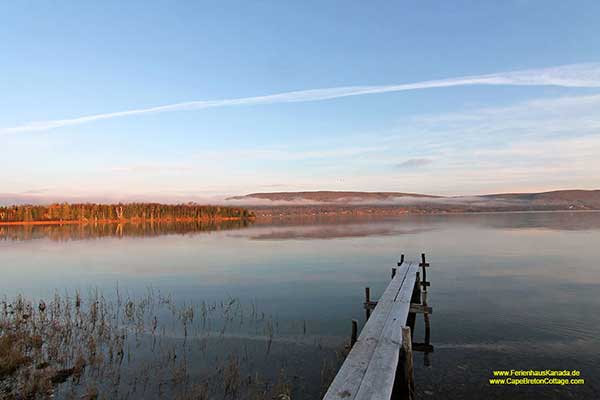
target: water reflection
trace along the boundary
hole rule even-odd
[[[575,231],[600,230],[600,212],[589,211],[587,212],[529,212],[497,213],[483,214],[475,215],[473,214],[461,216],[466,220],[476,221],[483,226],[496,229],[540,229],[564,231]]]
[[[410,235],[424,232],[429,229],[424,227],[402,228],[395,223],[391,223],[379,222],[380,223],[360,224],[328,225],[306,226],[298,225],[293,227],[264,229],[250,232],[247,236],[252,240],[315,240],[349,238],[356,238],[374,236],[383,236]]]
[[[16,225],[0,226],[0,240],[15,240],[13,241],[47,238],[54,241],[61,241],[95,239],[107,237],[151,237],[163,235],[184,235],[193,233],[240,229],[248,226],[252,223],[247,220],[228,220],[217,222],[213,221],[207,222],[197,221],[177,222],[115,223],[99,224],[30,225]]]
[[[250,221],[246,220],[237,220],[214,222],[170,222],[107,224],[24,225],[0,226],[0,240],[19,241],[47,238],[53,241],[85,240],[112,237],[154,237],[164,235],[185,235],[204,232],[231,231],[252,227],[255,229],[232,234],[232,237],[243,237],[253,240],[312,240],[407,235],[416,235],[429,231],[450,227],[479,226],[489,229],[520,231],[533,230],[566,231],[587,231],[600,230],[600,212],[532,212],[530,213],[491,213],[469,214],[409,215],[397,217],[316,217]]]
[[[445,215],[415,215],[392,218],[333,218],[302,220],[256,221],[253,225],[204,226],[121,227],[102,227],[87,236],[80,232],[93,227],[0,227],[0,296],[21,293],[38,298],[52,296],[54,292],[95,286],[113,291],[116,283],[133,293],[151,286],[175,295],[180,301],[219,301],[231,294],[247,304],[255,303],[278,323],[282,355],[289,349],[287,338],[302,332],[303,338],[328,337],[338,343],[349,338],[351,319],[363,320],[364,286],[370,286],[374,299],[383,292],[400,253],[406,253],[411,260],[425,251],[432,266],[427,275],[431,285],[429,302],[436,307],[431,319],[431,340],[436,346],[429,369],[416,362],[417,393],[423,398],[593,398],[594,390],[600,390],[593,377],[600,376],[600,313],[600,267],[600,212]],[[491,369],[580,369],[589,381],[580,387],[490,388],[487,382]],[[303,354],[293,359],[293,363],[318,365],[321,355],[302,344]],[[318,378],[306,378],[306,386],[319,387]],[[417,328],[416,337],[424,337],[425,332]],[[103,240],[78,240],[89,237]]]

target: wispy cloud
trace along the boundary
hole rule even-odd
[[[397,168],[413,168],[420,167],[428,165],[432,163],[432,159],[422,158],[412,158],[414,159],[409,159],[404,161],[397,164],[396,165]]]
[[[600,162],[597,156],[600,150],[600,94],[531,100],[503,107],[473,109],[459,112],[412,117],[400,122],[406,134],[399,134],[394,138],[405,147],[422,151],[411,154],[412,158],[435,158],[435,164],[425,170],[413,169],[402,169],[401,182],[413,191],[427,191],[429,187],[435,187],[438,193],[454,194],[465,193],[484,193],[508,191],[541,191],[569,187],[598,188],[597,170],[600,170]],[[394,163],[397,159],[379,158],[381,162]],[[394,147],[393,141],[389,146]]]
[[[0,134],[5,134],[36,131],[44,131],[57,128],[88,123],[96,121],[138,115],[167,112],[247,105],[258,105],[284,103],[322,101],[345,97],[423,89],[470,85],[507,85],[530,86],[543,86],[547,85],[569,87],[600,87],[600,63],[586,63],[500,73],[434,80],[403,84],[371,86],[353,86],[296,91],[260,96],[215,100],[206,100],[185,102],[153,107],[84,116],[73,118],[30,122],[17,126],[0,129]]]

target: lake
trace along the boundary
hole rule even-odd
[[[284,371],[294,399],[318,398],[327,375],[335,374],[337,352],[349,338],[352,318],[364,323],[364,287],[369,286],[374,300],[382,293],[402,252],[410,260],[417,260],[423,251],[431,264],[429,304],[433,307],[431,338],[436,351],[429,355],[431,366],[424,366],[422,352],[415,355],[416,390],[419,398],[450,399],[510,398],[515,399],[597,399],[600,392],[600,212],[556,212],[410,216],[378,219],[336,218],[220,226],[107,227],[0,227],[0,295],[11,299],[19,293],[36,302],[60,294],[100,290],[108,299],[118,290],[134,299],[151,290],[171,295],[177,304],[218,304],[234,300],[245,307],[251,307],[272,325],[267,336],[263,327],[241,323],[231,327],[200,361],[190,352],[189,380],[199,379],[221,353],[244,348],[247,366],[242,375],[258,371],[275,379]],[[490,386],[488,380],[495,369],[579,369],[586,383],[580,386]],[[422,341],[422,317],[418,315],[415,341]],[[164,331],[174,341],[181,340],[181,331]],[[265,353],[265,336],[273,337]],[[137,393],[128,397],[148,398]]]

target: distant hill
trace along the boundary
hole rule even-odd
[[[232,203],[243,204],[259,216],[269,217],[319,215],[397,215],[411,213],[453,213],[497,211],[551,211],[574,210],[600,210],[600,190],[561,190],[541,193],[511,193],[474,196],[456,196],[450,197],[398,192],[321,191],[254,193],[242,196],[231,197],[225,200]]]
[[[502,199],[512,201],[518,201],[525,202],[533,206],[538,205],[567,205],[577,207],[586,207],[600,209],[600,190],[559,190],[554,191],[535,193],[512,193],[485,195],[480,197],[497,200]]]
[[[282,202],[296,202],[300,201],[322,203],[340,203],[367,202],[372,201],[376,202],[387,201],[399,198],[440,198],[440,196],[426,195],[422,194],[395,192],[372,192],[350,191],[305,191],[303,192],[282,192],[252,193],[247,195],[230,197],[225,200],[251,200],[255,199]]]

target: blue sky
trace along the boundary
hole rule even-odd
[[[0,193],[4,198],[112,200],[152,199],[164,201],[200,200],[258,191],[311,190],[353,190],[422,192],[446,195],[600,187],[598,179],[600,146],[600,34],[598,2],[522,1],[493,2],[309,2],[97,2],[6,2],[0,5],[0,143]],[[379,93],[366,94],[355,86],[374,86]],[[391,87],[404,84],[419,84],[413,90]],[[324,91],[289,94],[316,88]],[[131,115],[113,114],[140,109]]]

